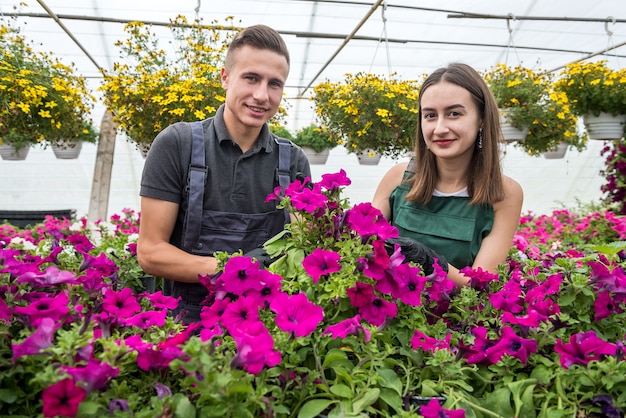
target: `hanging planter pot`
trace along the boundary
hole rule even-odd
[[[83,143],[81,142],[58,141],[50,145],[54,154],[57,159],[77,159],[81,152]]]
[[[375,152],[371,150],[364,150],[364,151],[357,153],[357,156],[359,164],[364,165],[376,165],[380,162],[381,156]]]
[[[302,149],[308,160],[311,165],[322,165],[326,163],[329,156],[330,150],[326,149],[319,152],[316,152],[313,148],[305,146],[301,146]]]
[[[26,146],[16,149],[14,145],[10,144],[2,144],[0,147],[0,156],[2,160],[17,161],[25,160],[29,151],[30,147]]]
[[[568,148],[568,144],[564,142],[561,142],[558,146],[556,150],[551,151],[547,151],[543,153],[544,158],[549,159],[559,159],[564,158]]]
[[[520,142],[525,140],[529,129],[525,128],[521,129],[514,126],[509,122],[509,109],[502,109],[500,112],[500,123],[504,141],[509,142]]]
[[[596,140],[618,140],[624,137],[624,126],[626,123],[626,115],[613,115],[609,113],[601,112],[598,116],[588,113],[583,118],[589,138]]]

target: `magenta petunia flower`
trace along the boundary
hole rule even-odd
[[[522,312],[524,308],[523,303],[523,294],[521,286],[516,280],[510,280],[504,285],[500,291],[489,295],[489,299],[495,309],[500,310],[514,314],[517,313]]]
[[[481,267],[474,269],[468,266],[461,269],[460,271],[464,276],[469,278],[469,286],[475,289],[482,290],[488,290],[490,283],[498,281],[498,275],[482,269]]]
[[[13,362],[23,356],[37,354],[41,352],[47,348],[52,346],[52,343],[56,329],[59,328],[61,324],[54,321],[53,319],[46,317],[41,320],[36,330],[30,335],[20,344],[12,344],[13,355],[12,360]]]
[[[61,284],[77,284],[81,282],[73,273],[64,270],[62,271],[55,266],[50,266],[45,269],[45,271],[40,273],[32,272],[26,272],[18,277],[17,282],[20,283],[29,283],[33,288],[55,286]]]
[[[446,334],[448,335],[442,340],[440,340],[430,337],[418,330],[415,330],[414,335],[411,340],[412,349],[416,350],[420,348],[424,350],[432,353],[436,351],[441,349],[445,349],[450,350],[451,333]]]
[[[490,340],[487,336],[488,330],[484,327],[473,327],[470,332],[475,337],[472,346],[462,346],[467,352],[464,356],[468,364],[476,364],[485,362],[487,359],[486,354],[487,350],[495,344],[495,342]]]
[[[428,279],[420,274],[420,269],[417,267],[413,267],[408,264],[402,264],[394,269],[394,276],[397,283],[397,291],[391,295],[399,299],[404,303],[411,306],[421,306],[421,295],[424,289]]]
[[[163,309],[174,309],[178,306],[179,300],[170,296],[164,296],[161,290],[157,292],[145,294],[145,297],[149,299],[153,307]]]
[[[165,323],[167,312],[166,310],[162,310],[158,311],[148,311],[140,312],[130,317],[123,320],[123,323],[127,326],[133,326],[144,330],[149,328],[153,326],[158,327],[162,327]]]
[[[365,342],[369,342],[371,337],[371,332],[366,328],[361,325],[361,318],[358,314],[353,317],[340,322],[334,325],[330,325],[324,330],[323,335],[327,334],[331,334],[334,339],[339,338],[345,338],[349,335],[358,335],[362,332],[365,337]]]
[[[494,345],[487,349],[486,354],[487,358],[494,364],[498,362],[505,354],[518,358],[523,364],[526,364],[529,355],[536,352],[537,346],[537,340],[520,338],[511,327],[506,326],[502,328],[500,338]]]
[[[333,190],[343,186],[348,186],[351,184],[351,180],[348,178],[344,169],[340,169],[340,172],[329,174],[331,173],[323,174],[322,179],[319,183],[321,187],[327,190]]]
[[[428,404],[420,407],[420,411],[421,415],[425,418],[465,418],[465,410],[449,410],[442,407],[437,399],[431,399]]]
[[[224,267],[224,272],[217,278],[218,286],[223,291],[237,295],[242,295],[251,290],[261,290],[263,286],[259,276],[260,266],[259,262],[247,256],[235,256],[230,258]]]
[[[0,298],[0,321],[2,321],[9,320],[11,316],[11,309],[9,308],[4,300],[4,298]]]
[[[221,317],[220,325],[227,329],[230,334],[234,337],[252,324],[259,322],[259,307],[260,299],[255,296],[249,296],[247,297],[241,297],[227,305]]]
[[[222,316],[227,307],[232,301],[228,298],[222,299],[217,299],[209,306],[203,306],[200,315],[200,319],[203,327],[212,327],[220,322]]]
[[[291,205],[297,210],[306,212],[311,214],[315,214],[319,211],[323,211],[326,207],[328,197],[322,193],[311,190],[305,187],[300,193],[291,196]]]
[[[262,322],[257,322],[247,327],[245,330],[235,337],[235,341],[237,349],[237,353],[232,361],[232,366],[242,368],[251,373],[257,375],[265,366],[270,367],[278,365],[281,360],[281,352],[274,350],[274,342],[271,335]]]
[[[65,292],[62,292],[50,298],[50,294],[45,294],[33,300],[29,306],[18,306],[14,308],[14,314],[27,316],[30,322],[30,325],[34,327],[39,325],[44,318],[49,318],[56,322],[61,320],[69,313],[69,301]]]
[[[617,345],[609,343],[597,337],[596,332],[592,330],[587,332],[575,334],[570,337],[569,343],[565,343],[561,340],[557,339],[554,349],[560,356],[560,362],[563,368],[567,369],[575,364],[587,365],[591,361],[596,360],[600,360],[603,355],[615,355],[617,351]]]
[[[594,303],[594,311],[595,313],[594,320],[597,321],[607,318],[614,314],[621,313],[622,311],[614,300],[613,296],[610,292],[606,291],[600,291],[596,296]]]
[[[395,303],[386,300],[379,297],[374,297],[372,301],[369,304],[359,307],[358,310],[362,318],[371,324],[376,326],[380,326],[388,319],[393,319],[397,314],[397,307]]]
[[[374,207],[369,202],[366,202],[355,205],[352,209],[346,211],[346,225],[356,232],[365,240],[372,236],[376,235],[378,239],[383,240],[398,237],[399,234],[397,229],[389,223],[383,215],[381,211]]]
[[[124,288],[119,291],[107,290],[104,294],[102,305],[102,312],[107,314],[112,317],[116,317],[119,319],[130,317],[136,313],[141,311],[141,307],[131,289],[129,288]]]
[[[86,396],[86,391],[81,387],[77,386],[72,379],[64,379],[44,389],[41,396],[43,403],[43,417],[50,418],[58,416],[67,417],[75,417],[78,411],[79,406]]]
[[[282,277],[279,275],[266,270],[261,270],[259,273],[259,280],[262,286],[261,290],[251,290],[243,295],[246,296],[254,296],[258,298],[261,304],[267,307],[276,294],[280,292],[281,288],[281,283]]]
[[[368,283],[356,282],[354,287],[347,289],[347,294],[353,307],[358,308],[362,306],[368,305],[372,303],[375,298],[372,285]]]
[[[75,382],[84,383],[87,392],[102,389],[110,379],[117,377],[119,373],[119,368],[115,368],[105,362],[100,361],[92,358],[86,366],[72,367],[64,366],[60,367],[71,376]]]
[[[277,314],[275,320],[277,326],[282,330],[292,334],[296,337],[302,337],[310,335],[317,327],[324,317],[323,308],[309,301],[308,297],[303,293],[299,293],[291,296],[285,293],[278,293],[270,304],[270,309]]]
[[[597,285],[600,290],[607,290],[616,293],[626,293],[626,276],[620,267],[616,267],[611,271],[603,262],[590,261],[588,263],[592,270],[592,274],[590,276],[590,283]]]
[[[302,263],[305,270],[313,279],[313,283],[317,283],[322,276],[327,276],[331,273],[337,272],[341,270],[340,255],[333,251],[316,248],[311,254],[305,257]]]

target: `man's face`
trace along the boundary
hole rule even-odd
[[[233,52],[235,55],[231,66],[222,70],[222,84],[226,92],[226,112],[225,116],[227,123],[235,123],[247,128],[259,128],[276,114],[282,98],[284,87],[289,71],[289,66],[285,57],[270,50],[259,49],[246,45]]]

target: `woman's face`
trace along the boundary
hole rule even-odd
[[[420,115],[422,131],[426,145],[438,158],[456,158],[467,155],[471,157],[482,121],[477,107],[473,101],[468,90],[450,82],[443,81],[428,87],[422,94]]]

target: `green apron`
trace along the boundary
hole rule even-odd
[[[448,263],[459,269],[468,266],[472,266],[473,262],[479,251],[482,241],[492,230],[494,218],[493,206],[483,205],[469,205],[470,197],[445,197],[433,196],[428,204],[424,205],[406,201],[405,197],[410,188],[405,184],[401,184],[390,194],[391,224],[398,228],[400,236],[414,239],[422,243],[446,257]]]

